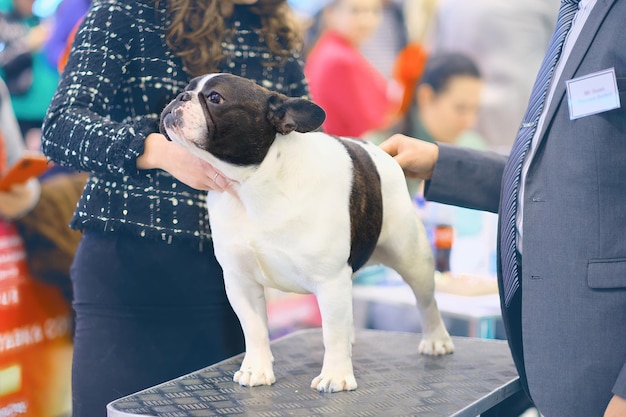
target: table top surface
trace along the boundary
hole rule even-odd
[[[501,316],[500,300],[498,294],[491,294],[471,296],[452,294],[439,291],[435,291],[435,296],[440,311],[444,314],[456,316],[464,318],[496,318]],[[401,306],[415,306],[416,302],[415,297],[408,285],[403,283],[396,285],[381,286],[369,285],[353,285],[353,296],[355,299],[373,302],[377,302]]]
[[[421,338],[420,334],[357,329],[353,353],[353,364],[358,387],[354,392],[320,393],[310,387],[311,380],[320,373],[323,356],[322,329],[298,330],[273,342],[274,370],[277,381],[274,385],[250,388],[240,386],[231,380],[241,364],[242,354],[171,381],[112,402],[107,407],[108,417],[145,416],[171,417],[200,416],[244,416],[267,417],[296,416],[402,416],[439,417],[443,416],[474,417],[518,391],[521,387],[506,341],[458,337],[453,337],[456,350],[450,355],[435,357],[420,355],[417,349]]]

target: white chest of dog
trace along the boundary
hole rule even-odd
[[[311,387],[327,393],[357,388],[351,360],[351,350],[354,334],[352,311],[352,274],[367,263],[381,263],[395,269],[413,289],[422,321],[423,335],[418,352],[433,355],[451,353],[454,347],[440,316],[434,297],[434,275],[433,258],[425,232],[414,211],[401,168],[391,157],[371,144],[357,140],[334,137],[315,131],[325,119],[324,111],[310,101],[292,98],[267,90],[246,79],[228,74],[210,74],[192,80],[186,90],[167,106],[161,117],[161,129],[170,138],[210,163],[235,182],[233,193],[209,192],[207,200],[216,256],[223,269],[228,298],[241,323],[245,335],[246,352],[240,369],[234,376],[235,381],[247,386],[270,385],[275,382],[268,330],[264,286],[291,292],[315,294],[320,308],[325,351],[321,373],[313,379]]]

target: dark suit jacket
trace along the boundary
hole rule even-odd
[[[510,346],[520,374],[539,410],[546,416],[582,417],[601,416],[612,395],[617,394],[626,398],[626,0],[598,0],[581,33],[566,65],[552,101],[549,105],[547,119],[525,181],[523,246],[521,288],[511,306],[502,310]],[[426,193],[429,200],[492,211],[498,211],[501,180],[506,158],[498,155],[441,145],[439,159]],[[611,67],[615,69],[622,108],[573,120],[569,118],[565,81]]]

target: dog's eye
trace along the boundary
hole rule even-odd
[[[207,97],[208,101],[214,104],[219,104],[223,101],[223,97],[218,93],[216,92],[210,92]]]

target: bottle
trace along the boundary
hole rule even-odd
[[[450,258],[452,245],[454,237],[454,231],[452,225],[454,222],[454,211],[456,207],[427,201],[421,196],[416,196],[414,200],[416,207],[424,225],[435,259],[435,269],[440,272],[446,272],[450,271]]]
[[[454,231],[452,226],[447,224],[437,224],[434,229],[434,244],[435,266],[436,270],[442,273],[450,271],[450,255],[454,237]]]

